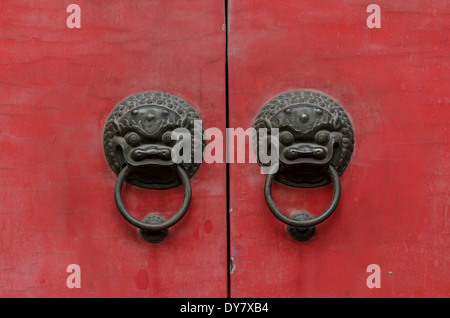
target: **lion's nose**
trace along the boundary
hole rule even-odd
[[[155,146],[148,146],[146,147],[140,147],[132,151],[131,154],[132,159],[137,161],[141,161],[145,159],[149,159],[153,158],[165,160],[170,160],[171,158],[171,150],[167,148],[162,148]]]
[[[303,145],[299,146],[293,146],[285,149],[283,153],[285,157],[289,160],[294,160],[301,157],[312,157],[318,159],[322,159],[326,157],[327,155],[327,151],[325,148],[318,146]]]

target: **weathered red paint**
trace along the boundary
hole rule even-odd
[[[226,109],[224,2],[211,0],[99,1],[74,0],[81,8],[81,29],[67,29],[68,4],[53,0],[13,0],[0,4],[0,145],[2,153],[0,203],[0,297],[227,297],[227,275],[226,168],[224,164],[203,164],[192,179],[193,199],[187,215],[171,229],[168,239],[161,244],[149,244],[117,213],[112,192],[116,178],[103,155],[103,126],[115,104],[129,95],[149,90],[163,90],[181,97],[197,108],[205,127],[216,127],[225,132]],[[341,178],[343,194],[337,211],[317,229],[316,235],[308,242],[295,242],[267,209],[263,194],[264,177],[256,164],[229,164],[230,251],[233,262],[230,284],[230,297],[450,297],[448,259],[450,224],[448,215],[449,147],[448,140],[449,42],[449,7],[443,0],[377,1],[382,11],[382,29],[368,29],[366,23],[368,2],[360,0],[283,0],[228,0],[229,126],[248,128],[262,105],[280,93],[301,88],[318,89],[338,99],[351,117],[357,146],[349,167]],[[169,218],[180,206],[183,188],[161,191],[124,187],[124,202],[137,218],[156,211]],[[288,215],[302,209],[318,215],[330,204],[331,186],[315,189],[296,189],[274,184],[273,195],[278,207]],[[81,289],[68,289],[66,284],[68,264],[78,264],[81,269]],[[368,265],[377,263],[381,269],[381,289],[369,289],[366,284]]]
[[[192,203],[185,217],[171,229],[167,241],[154,245],[145,242],[134,228],[122,218],[115,207],[113,192],[116,177],[111,171],[103,153],[103,128],[108,115],[119,101],[133,94],[150,90],[165,91],[183,98],[196,108],[207,127],[225,128],[225,58],[224,5],[219,1],[200,0],[190,1],[84,1],[74,1],[81,7],[81,29],[68,29],[66,8],[71,2],[23,0],[3,2],[0,6],[0,145],[2,153],[0,203],[0,297],[223,297],[227,296],[226,185],[226,165],[202,165],[191,180],[193,192]],[[125,204],[136,217],[142,218],[150,212],[159,212],[167,218],[177,211],[183,199],[183,187],[164,191],[146,190],[126,186],[124,190]],[[66,287],[67,265],[75,263],[81,267],[81,289],[70,289]]]
[[[287,233],[284,225],[271,214],[264,201],[263,190],[265,177],[261,175],[257,164],[236,164],[230,166],[231,252],[235,267],[231,277],[231,297],[450,297],[449,268],[450,223],[448,214],[449,148],[448,138],[449,108],[449,7],[447,1],[375,1],[381,7],[382,29],[369,29],[366,24],[368,2],[359,0],[347,1],[324,0],[312,1],[230,0],[228,32],[229,90],[229,119],[231,127],[250,127],[261,106],[277,95],[287,91],[303,88],[317,89],[339,100],[351,118],[355,132],[356,148],[349,166],[341,178],[342,188],[341,202],[333,215],[317,227],[316,235],[308,242],[293,241]],[[295,189],[274,183],[273,194],[278,207],[288,215],[300,210],[306,210],[317,216],[325,210],[331,199],[331,186],[315,189]],[[369,264],[379,264],[381,271],[381,288],[369,289],[366,284]]]

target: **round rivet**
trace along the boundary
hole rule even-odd
[[[309,120],[309,116],[307,114],[303,113],[300,117],[300,121],[304,123],[305,123]]]

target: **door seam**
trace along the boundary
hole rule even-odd
[[[231,273],[230,269],[231,253],[230,225],[230,180],[229,165],[228,154],[229,156],[228,147],[228,133],[226,139],[226,203],[226,213],[227,235],[227,258],[226,262],[227,282],[227,298],[231,298]],[[229,128],[229,88],[228,65],[228,0],[224,0],[224,14],[225,36],[225,92],[226,114],[225,118],[226,122],[226,128]]]

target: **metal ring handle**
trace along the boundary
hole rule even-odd
[[[340,199],[341,191],[341,187],[338,173],[331,163],[328,167],[328,173],[331,178],[333,186],[333,197],[331,203],[325,212],[324,212],[318,217],[307,220],[296,220],[285,215],[280,211],[274,202],[272,196],[272,189],[271,189],[275,174],[268,174],[266,179],[264,191],[265,199],[268,206],[274,216],[284,223],[291,226],[299,228],[306,228],[314,226],[322,222],[328,218],[334,211],[337,207]]]
[[[146,223],[139,220],[134,217],[129,213],[124,204],[122,198],[122,190],[123,184],[131,170],[126,166],[122,169],[119,175],[115,185],[114,194],[116,204],[119,211],[126,220],[133,225],[143,230],[150,231],[160,231],[168,228],[172,226],[178,222],[185,214],[190,204],[191,199],[192,195],[192,191],[189,177],[186,171],[179,165],[176,166],[176,171],[181,180],[184,187],[184,197],[182,205],[172,218],[161,223],[153,224]]]

